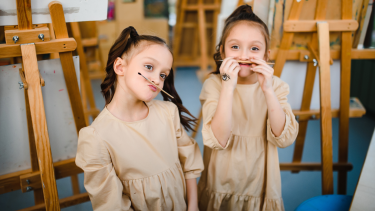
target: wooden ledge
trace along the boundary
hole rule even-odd
[[[320,163],[280,163],[280,170],[285,171],[321,171],[322,169],[322,164]],[[333,163],[333,170],[336,171],[351,171],[353,167],[354,166],[350,163]]]
[[[350,104],[349,117],[353,118],[357,117],[362,117],[366,112],[365,108],[364,107],[361,103],[358,98],[350,98]],[[316,119],[320,119],[320,110],[318,109],[316,110],[301,111],[299,110],[293,110],[293,112],[296,117],[299,121],[303,121]],[[332,109],[332,118],[339,117],[339,113],[340,113],[339,109]]]
[[[29,169],[24,170],[4,175],[0,176],[0,194],[1,194],[17,190],[22,188],[22,192],[26,192],[26,188],[29,186],[35,189],[41,188],[41,179],[39,171],[33,172]],[[80,168],[75,165],[75,158],[71,158],[66,160],[53,163],[55,172],[56,179],[58,179],[84,172]]]
[[[318,20],[288,20],[290,21],[285,21],[284,26],[284,32],[316,32],[317,30],[317,26]],[[327,22],[329,26],[329,31],[332,32],[354,31],[356,31],[358,27],[358,22],[354,20],[324,20],[324,22]]]
[[[76,41],[72,38],[64,38],[62,39],[57,39],[49,41],[43,42],[35,43],[36,53],[39,54],[48,54],[52,53],[69,52],[73,51],[76,49],[77,45]],[[12,45],[4,44],[0,44],[0,58],[7,58],[18,57],[22,56],[21,51],[20,44],[10,44]]]
[[[287,53],[286,60],[295,60],[303,62],[311,62],[312,58],[312,57],[311,53],[307,50],[288,50]],[[351,54],[351,58],[354,59],[375,59],[375,49],[352,49]],[[340,59],[341,55],[340,54],[340,50],[331,50],[330,53],[332,59],[335,60]],[[276,60],[278,51],[278,49],[272,49],[271,52],[270,56],[270,60]],[[304,59],[305,55],[306,55],[310,58],[308,59]]]
[[[90,200],[88,193],[86,192],[87,193],[83,193],[79,194],[64,198],[59,200],[60,208],[64,208],[82,203]],[[41,210],[45,210],[45,204],[43,203],[34,206],[19,210],[22,211]]]

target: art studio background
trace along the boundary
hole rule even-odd
[[[70,36],[81,42],[81,50],[77,49],[75,55],[85,57],[87,76],[79,74],[84,109],[88,123],[92,122],[95,115],[104,108],[105,102],[100,91],[100,84],[105,75],[104,69],[110,48],[121,31],[128,26],[134,26],[140,34],[149,34],[156,35],[166,40],[174,53],[175,86],[182,99],[183,103],[191,113],[198,117],[201,107],[199,96],[205,74],[215,68],[212,56],[225,20],[237,5],[238,1],[224,0],[109,0],[107,20],[100,21],[80,22],[75,25],[67,23]],[[350,89],[351,105],[357,108],[359,114],[349,120],[348,162],[352,164],[352,169],[348,171],[345,194],[354,195],[361,172],[374,131],[375,125],[375,59],[357,57],[351,61],[351,78]],[[300,171],[296,173],[289,170],[281,170],[283,200],[285,204],[285,211],[294,210],[303,202],[311,198],[322,195],[322,171]],[[272,35],[271,50],[274,59],[282,41],[283,25],[290,12],[292,0],[269,1],[249,0],[244,2],[253,6],[255,13],[267,24]],[[353,0],[353,19],[363,23],[361,30],[353,33],[353,49],[375,49],[375,21],[373,0]],[[301,59],[294,59],[285,63],[281,77],[290,87],[289,102],[294,110],[300,110],[306,75],[306,63],[302,55]],[[308,122],[302,154],[302,162],[321,163],[320,120],[314,115]],[[34,196],[33,191],[23,193],[20,189],[6,192],[0,183],[0,210],[15,210],[34,206]],[[18,137],[27,141],[19,142],[18,148],[25,148],[11,156],[24,156],[26,161],[12,168],[8,168],[10,160],[5,153],[0,153],[0,181],[8,174],[30,168],[27,133],[27,124],[21,127],[27,136]],[[8,86],[0,86],[0,152],[8,150],[10,137],[5,134],[8,129],[6,125],[7,118],[13,118],[5,109],[15,106],[4,103],[4,96],[11,96]],[[69,136],[69,143],[58,145],[56,140],[52,145],[52,156],[60,156],[57,161],[74,158],[76,147],[76,135],[74,127],[56,135],[63,139]],[[331,68],[331,101],[332,109],[340,109],[340,59],[334,59]],[[339,162],[339,120],[336,115],[332,120],[333,163]],[[57,179],[58,198],[65,198],[73,195],[70,177]],[[54,54],[38,55],[39,66],[48,87],[48,80],[55,80],[52,76],[52,69],[40,65],[48,65],[46,60],[56,58]],[[293,160],[296,144],[284,149],[278,149],[280,163],[289,163]],[[309,51],[305,45],[312,38],[299,33],[289,49]],[[0,59],[0,72],[13,68],[20,68],[21,58]],[[318,72],[311,96],[311,110],[320,109]],[[331,51],[340,49],[340,33],[331,33],[330,42]],[[62,209],[67,211],[80,210],[93,210],[89,201]],[[194,137],[203,153],[201,125]],[[334,193],[338,195],[338,171],[333,171]],[[307,14],[301,12],[301,20],[314,18],[315,8]],[[80,194],[86,192],[83,183],[83,172],[78,177]],[[0,44],[5,43],[4,26],[0,26]],[[340,8],[327,13],[333,18],[340,15]],[[22,98],[23,94],[15,83],[12,93],[19,91],[18,96]],[[317,4],[315,0],[305,2],[306,7]],[[56,96],[54,101],[58,102],[68,98]],[[82,60],[75,57],[76,68]],[[6,83],[1,78],[5,79],[5,75],[0,75],[0,83]],[[332,0],[329,6],[337,4],[338,0]],[[204,7],[203,20],[199,13]],[[56,80],[56,89],[60,89],[57,84],[64,82]],[[57,118],[47,115],[47,120]],[[21,110],[25,107],[20,106],[14,109]],[[59,67],[54,67],[53,71],[58,71]],[[91,90],[86,86],[88,82],[91,86]],[[366,4],[367,12],[362,11]],[[55,104],[45,105],[52,108]],[[69,103],[64,107],[69,109]],[[67,121],[60,124],[69,124]]]

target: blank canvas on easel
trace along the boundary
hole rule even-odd
[[[24,90],[19,88],[18,82],[20,82],[19,68],[22,68],[21,64],[13,64],[15,65],[0,66],[0,175],[2,175],[31,168],[30,157],[29,142],[26,116]],[[60,60],[61,59],[55,59],[51,60],[43,60],[38,62],[38,66],[42,77],[45,81],[45,85],[42,89],[44,105],[46,114],[48,131],[50,139],[53,161],[55,162],[75,157],[77,144],[77,133],[68,95]],[[73,59],[78,81],[79,83],[79,59],[76,55]]]

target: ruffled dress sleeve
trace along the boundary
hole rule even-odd
[[[267,119],[267,140],[278,147],[283,148],[290,146],[295,140],[297,136],[299,129],[299,125],[295,118],[290,105],[287,101],[287,96],[289,93],[289,88],[288,84],[284,82],[279,78],[274,76],[273,85],[274,91],[277,97],[286,116],[286,120],[284,128],[280,136],[276,137],[272,131],[269,119]]]
[[[202,111],[203,123],[202,131],[203,141],[204,145],[212,149],[221,150],[226,149],[229,145],[232,139],[232,134],[230,134],[230,137],[225,147],[222,147],[212,131],[211,124],[212,120],[217,108],[220,95],[221,87],[221,81],[216,79],[217,75],[213,75],[205,81],[200,95],[200,99],[202,107]]]
[[[173,118],[174,125],[176,132],[176,136],[178,149],[178,153],[179,159],[181,164],[185,179],[194,179],[200,177],[201,173],[204,168],[202,156],[198,145],[195,140],[188,136],[186,132],[180,122],[179,112],[177,107],[173,104],[174,109],[172,114]]]
[[[123,185],[117,176],[113,164],[112,166],[111,158],[104,141],[99,138],[92,127],[87,127],[80,130],[78,141],[76,160],[76,165],[84,170],[84,185],[89,195],[94,210],[102,211],[115,210],[133,210],[131,207],[131,202],[128,196],[123,194]]]

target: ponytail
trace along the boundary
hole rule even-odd
[[[116,59],[119,57],[121,58],[124,53],[130,48],[132,42],[134,43],[139,36],[137,32],[134,27],[130,26],[129,26],[122,31],[120,35],[112,46],[109,52],[108,57],[106,69],[106,76],[104,80],[101,85],[101,91],[105,99],[106,103],[106,105],[110,103],[113,98],[115,91],[115,84],[117,77],[116,73],[114,72],[113,65]]]
[[[149,35],[139,35],[133,26],[129,26],[123,30],[109,51],[106,69],[106,76],[101,85],[101,91],[105,99],[107,105],[112,101],[115,91],[115,83],[117,79],[117,75],[114,70],[113,67],[115,60],[119,57],[121,58],[123,55],[129,53],[130,49],[134,47],[138,46],[141,41],[146,41],[166,46],[169,49],[165,41],[158,37]],[[183,106],[182,101],[177,92],[174,86],[174,82],[173,69],[171,69],[170,73],[166,79],[164,85],[163,89],[174,97],[174,100],[162,92],[163,100],[172,102],[176,105],[179,111],[180,122],[187,131],[193,131],[193,128],[196,123],[197,119]],[[185,112],[188,116],[181,114]]]
[[[161,92],[164,101],[169,101],[175,104],[177,107],[179,111],[179,115],[181,124],[182,124],[186,131],[194,131],[193,127],[196,125],[197,119],[183,106],[182,101],[177,92],[174,86],[174,80],[173,69],[171,69],[170,73],[166,79],[164,85],[163,89],[168,93],[172,95],[175,98],[170,98],[168,95],[163,92]],[[182,113],[185,113],[189,115],[189,116],[182,115]]]

